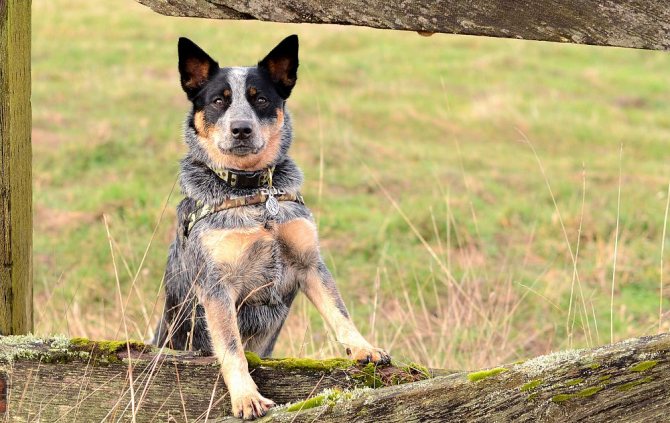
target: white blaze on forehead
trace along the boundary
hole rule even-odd
[[[252,130],[252,135],[250,139],[244,142],[257,149],[262,148],[266,143],[261,130],[260,121],[256,113],[247,98],[246,82],[249,72],[253,68],[245,67],[233,67],[227,68],[227,80],[231,93],[231,104],[222,116],[217,120],[216,125],[220,130],[214,132],[213,140],[216,146],[223,149],[228,149],[232,147],[235,142],[230,129],[231,122],[238,120],[245,120],[251,122]]]
[[[227,114],[230,116],[230,119],[236,119],[255,120],[255,115],[246,97],[246,80],[250,68],[246,67],[235,67],[230,69],[228,76],[228,82],[231,88],[232,102]]]

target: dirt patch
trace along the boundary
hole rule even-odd
[[[54,233],[61,232],[65,228],[73,228],[92,223],[101,218],[101,214],[79,211],[62,210],[47,208],[36,205],[34,217],[36,230]]]
[[[33,127],[31,135],[32,139],[32,143],[37,146],[53,147],[57,147],[61,145],[64,139],[58,134],[54,132],[45,129]]]

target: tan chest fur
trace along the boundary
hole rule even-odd
[[[217,229],[209,230],[201,236],[202,245],[213,261],[227,272],[229,282],[237,296],[255,294],[254,290],[270,291],[274,290],[285,291],[293,288],[289,286],[280,286],[286,281],[276,280],[267,281],[272,277],[263,274],[273,268],[273,261],[281,260],[284,262],[275,264],[284,269],[284,274],[292,269],[287,269],[292,263],[307,260],[311,257],[318,257],[318,240],[316,227],[309,219],[299,218],[284,223],[272,225],[268,227],[261,226],[252,228],[232,229]],[[267,284],[268,290],[259,287]]]

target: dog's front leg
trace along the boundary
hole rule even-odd
[[[351,358],[364,364],[370,362],[378,364],[390,364],[390,355],[382,349],[374,347],[360,334],[350,317],[342,299],[335,285],[334,279],[321,259],[315,267],[309,270],[302,287],[306,295],[316,307],[328,325],[334,332],[338,341],[346,347],[346,352]]]
[[[222,376],[230,394],[233,416],[249,419],[264,416],[269,408],[274,407],[274,402],[260,395],[256,385],[249,374],[247,361],[245,356],[237,323],[236,311],[232,300],[224,289],[211,293],[199,293],[199,299],[204,308],[209,333],[213,349],[220,364]]]
[[[286,250],[298,274],[301,289],[316,307],[341,344],[345,346],[348,355],[361,363],[390,363],[390,356],[382,349],[374,347],[364,339],[353,323],[338,291],[333,278],[325,265],[319,252],[318,239],[316,227],[311,220],[300,218],[282,224],[279,229],[279,238]]]

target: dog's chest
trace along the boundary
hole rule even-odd
[[[202,245],[217,265],[224,269],[220,283],[232,290],[238,300],[248,304],[271,304],[284,301],[294,295],[301,272],[306,272],[312,263],[318,256],[316,229],[313,223],[305,218],[297,218],[282,223],[274,222],[246,228],[224,229],[212,229],[202,234]]]

